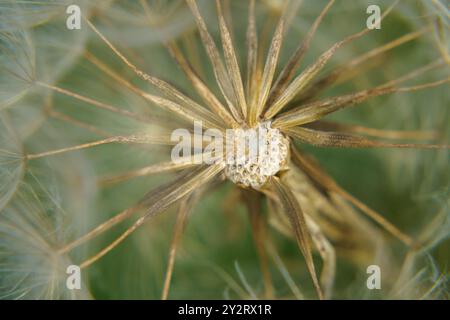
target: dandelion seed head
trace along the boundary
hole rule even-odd
[[[448,153],[440,152],[405,158],[403,152],[374,153],[349,155],[336,150],[330,162],[328,151],[311,154],[302,145],[326,148],[437,148],[441,145],[412,144],[413,140],[447,143],[446,109],[445,91],[433,91],[433,113],[420,107],[431,95],[406,94],[446,83],[447,69],[441,67],[448,63],[446,22],[439,0],[421,7],[419,12],[409,5],[382,7],[388,30],[398,26],[398,32],[374,35],[360,20],[363,30],[351,23],[337,29],[332,15],[352,14],[355,19],[365,18],[366,4],[351,8],[333,0],[308,5],[298,1],[266,0],[245,2],[217,1],[215,11],[208,1],[184,0],[153,0],[96,3],[77,0],[84,17],[81,30],[67,30],[67,7],[73,1],[61,0],[22,1],[4,0],[0,5],[0,70],[0,109],[0,299],[46,299],[91,298],[87,281],[93,281],[93,289],[104,283],[99,298],[137,296],[151,297],[160,288],[162,269],[167,264],[161,298],[201,297],[203,284],[209,293],[220,283],[193,271],[195,290],[185,290],[186,282],[172,281],[175,263],[180,270],[195,270],[199,259],[177,259],[177,246],[195,247],[195,239],[183,233],[187,221],[201,232],[223,231],[223,221],[206,210],[223,202],[225,216],[233,216],[239,202],[245,205],[259,258],[262,289],[245,279],[248,272],[235,263],[237,281],[213,264],[231,292],[229,298],[291,298],[270,271],[275,265],[296,299],[309,298],[309,290],[300,292],[296,277],[290,275],[265,230],[267,224],[297,242],[304,259],[297,262],[288,257],[292,269],[308,271],[318,298],[445,298],[447,274],[440,271],[441,257],[424,266],[423,259],[449,236],[447,177]],[[189,130],[189,156],[198,151],[192,162],[175,163],[166,159],[174,141],[168,138],[174,129],[190,127],[194,121],[194,131]],[[175,205],[179,206],[167,262],[153,254],[166,249],[167,229],[172,220],[162,220],[149,242],[149,232],[134,232]],[[139,256],[130,247],[121,249],[128,255],[103,262],[103,273],[84,271],[118,246],[131,235],[139,236]],[[321,161],[348,186],[364,181],[363,194],[375,205],[386,200],[385,211],[379,212],[345,190],[321,166]],[[397,100],[380,100],[354,116],[342,116],[343,123],[321,118],[348,107],[370,102],[370,98],[396,93]],[[410,185],[416,198],[414,225],[419,229],[442,200],[442,207],[419,237],[410,233],[411,206],[402,204]],[[363,290],[367,267],[371,263],[380,266],[385,285],[382,293]],[[126,225],[130,227],[94,255],[90,244]],[[81,290],[71,290],[67,284],[70,266],[82,267]],[[374,164],[391,168],[382,189],[372,171],[363,168]],[[438,54],[420,43],[434,29]],[[439,67],[440,71],[423,84],[405,83]],[[220,186],[224,176],[236,185],[224,199]],[[431,62],[400,77],[395,74],[423,61]],[[117,289],[113,284],[120,266],[126,278]],[[405,243],[407,248],[392,246],[386,232]],[[346,269],[360,275],[351,284]],[[246,238],[246,227],[232,233]],[[341,271],[337,258],[350,263]],[[207,130],[196,131],[195,122],[201,122]],[[338,93],[362,84],[357,92]],[[379,104],[396,105],[388,113]],[[408,170],[409,183],[395,177],[402,176]],[[177,172],[181,173],[166,183],[162,180]],[[376,67],[389,61],[389,71]],[[347,60],[332,65],[337,55]],[[320,270],[314,265],[317,257],[322,261]],[[427,127],[434,132],[410,131]],[[132,266],[126,257],[139,258]],[[414,41],[403,51],[398,46]],[[400,144],[401,140],[411,140],[411,144]],[[402,196],[392,204],[393,195]],[[347,45],[358,38],[358,45]],[[394,16],[387,14],[396,6]]]
[[[56,250],[67,229],[62,210],[58,209],[59,205],[51,200],[42,198],[42,202],[38,197],[44,190],[32,184],[22,183],[15,196],[1,212],[0,217],[0,264],[2,268],[0,274],[0,299],[86,299],[90,296],[83,282],[79,290],[69,290],[67,286],[67,267],[74,264],[67,255],[61,254]]]
[[[234,152],[227,157],[225,173],[228,179],[237,184],[258,189],[264,185],[270,177],[278,173],[286,163],[288,156],[289,143],[286,137],[277,129],[271,127],[269,121],[258,124],[254,131],[257,135],[257,140],[246,139],[249,137],[248,130],[237,129],[233,130],[232,150],[236,151],[240,147],[244,146],[246,151],[241,154],[238,152]],[[254,147],[257,151],[253,156],[249,150]],[[257,142],[257,146],[249,144]]]

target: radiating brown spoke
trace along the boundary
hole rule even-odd
[[[145,176],[157,173],[161,173],[170,171],[181,170],[192,164],[186,164],[180,165],[171,162],[167,164],[160,164],[152,165],[138,169],[119,174],[115,175],[106,176],[99,179],[98,184],[102,186],[108,186],[116,183],[134,178],[139,177]]]
[[[129,117],[136,120],[141,121],[147,122],[144,116],[137,114],[133,112],[117,108],[109,104],[101,102],[96,100],[76,93],[69,90],[41,82],[36,82],[37,86],[38,85],[73,98],[79,100],[97,107],[101,109],[107,110],[121,115]]]
[[[163,300],[167,300],[169,292],[172,277],[176,255],[178,245],[180,241],[181,237],[186,225],[188,216],[193,207],[198,200],[199,196],[199,192],[198,192],[182,200],[180,205],[176,221],[174,228],[172,239],[169,252],[169,256],[163,288],[161,299]]]
[[[430,130],[429,131],[423,130],[400,130],[380,129],[363,126],[322,120],[319,120],[308,124],[304,127],[316,130],[333,131],[340,133],[347,133],[354,134],[354,133],[366,135],[371,137],[396,140],[414,140],[418,141],[423,140],[435,140],[439,138],[439,132]]]
[[[198,93],[208,105],[212,111],[216,112],[224,121],[229,126],[233,128],[238,126],[238,123],[236,121],[228,111],[211,91],[201,78],[197,74],[189,63],[185,58],[180,50],[175,43],[172,42],[167,45],[168,50],[172,56],[177,62],[180,67],[186,75]]]
[[[216,117],[211,117],[210,113],[205,113],[204,110],[185,108],[178,104],[170,100],[150,94],[133,85],[94,56],[89,53],[84,54],[88,60],[95,65],[106,74],[119,83],[125,86],[146,100],[154,103],[158,106],[166,110],[169,110],[183,118],[193,121],[202,121],[207,128],[224,128],[221,122],[214,118]]]
[[[248,114],[253,113],[252,110],[255,106],[257,97],[257,90],[256,90],[258,83],[257,79],[258,43],[257,33],[256,29],[255,6],[255,0],[250,0],[249,3],[248,23],[246,35],[247,49],[247,64],[246,87],[246,93],[248,104],[249,110]]]
[[[244,119],[247,117],[247,104],[245,96],[241,73],[239,66],[238,61],[230,32],[224,15],[222,11],[220,0],[216,0],[217,12],[218,14],[220,31],[225,59],[225,63],[227,68],[229,77],[236,97],[237,103],[240,108],[240,111]]]
[[[64,254],[85,243],[92,239],[96,238],[99,235],[107,231],[119,223],[125,220],[130,217],[138,211],[144,209],[140,203],[136,205],[126,209],[121,212],[117,214],[112,218],[101,224],[89,232],[77,239],[69,243],[64,246],[58,251],[60,254]]]
[[[316,291],[320,299],[324,298],[317,276],[312,256],[310,235],[307,227],[304,215],[292,191],[282,183],[278,177],[272,177],[270,180],[271,185],[277,193],[282,206],[289,218],[299,247],[304,257]]]
[[[310,44],[321,22],[335,1],[334,0],[330,0],[316,19],[307,34],[305,39],[299,45],[285,66],[282,70],[275,83],[271,90],[268,100],[268,105],[272,104],[274,100],[278,98],[280,94],[284,91],[294,76],[310,46]]]
[[[175,107],[172,109],[183,109],[185,114],[189,114],[189,112],[193,111],[198,115],[208,115],[207,119],[214,119],[220,123],[220,119],[216,117],[216,115],[212,113],[182,93],[170,84],[162,80],[147,74],[138,68],[132,63],[89,21],[90,20],[85,20],[89,26],[102,40],[129,68],[137,75],[144,80],[147,81],[160,90],[163,94],[178,102],[171,101],[148,94],[145,96],[156,103],[163,103],[165,107],[170,106]]]
[[[58,149],[48,151],[40,153],[26,155],[26,159],[29,160],[55,155],[78,150],[85,149],[93,147],[100,145],[113,143],[134,144],[155,144],[170,145],[174,144],[168,136],[153,136],[146,134],[141,135],[119,136],[115,136],[91,142],[69,147]]]
[[[251,111],[249,115],[249,121],[250,125],[254,125],[260,116],[263,111],[267,101],[269,95],[277,65],[284,35],[285,27],[285,16],[287,12],[287,5],[285,5],[283,12],[280,18],[274,33],[264,67],[260,84],[258,91],[258,99],[254,107]]]
[[[106,136],[110,135],[110,134],[100,129],[99,129],[94,126],[78,120],[71,117],[60,112],[53,110],[49,110],[48,113],[50,116],[56,119],[70,123],[74,125],[92,132],[100,136]]]
[[[155,192],[151,192],[141,201],[141,205],[146,208],[144,214],[138,219],[124,232],[111,243],[93,256],[80,264],[80,268],[86,268],[95,262],[117,246],[137,229],[155,215],[169,207],[170,205],[186,196],[206,183],[211,180],[221,172],[224,167],[221,165],[213,165],[205,167],[199,167],[198,169],[189,171],[186,175],[167,185],[160,188]]]
[[[184,161],[177,163],[170,161],[154,164],[141,168],[118,174],[105,176],[99,179],[98,184],[104,186],[106,186],[137,177],[140,177],[158,173],[172,172],[188,168],[194,166],[201,164],[201,157],[206,156],[206,153],[202,153],[189,158]],[[198,160],[194,159],[197,158]]]
[[[279,115],[273,122],[272,125],[283,129],[313,122],[329,114],[344,108],[359,104],[371,98],[384,95],[401,92],[412,92],[439,86],[444,84],[450,82],[450,77],[433,82],[407,87],[400,87],[383,85],[370,89],[363,90],[359,92],[325,99],[315,102],[309,103]],[[390,83],[398,83],[398,80],[394,80]]]
[[[312,80],[324,67],[333,56],[339,48],[355,40],[360,38],[372,30],[368,28],[365,28],[361,31],[351,35],[336,43],[318,57],[315,62],[310,65],[293,80],[279,96],[274,102],[267,106],[264,116],[265,119],[271,119],[283,108],[299,94],[303,91]],[[395,1],[393,5],[385,12],[381,18],[382,19],[389,14],[398,1]]]
[[[450,145],[423,144],[405,143],[391,143],[378,141],[359,136],[336,132],[314,130],[302,127],[295,127],[293,128],[285,129],[284,132],[292,137],[296,138],[303,142],[316,146],[323,147],[355,148],[403,148],[426,149],[446,149],[450,148]]]
[[[243,116],[239,109],[236,108],[237,103],[237,99],[231,80],[220,56],[220,54],[212,37],[209,32],[205,22],[200,13],[199,9],[195,0],[186,0],[196,21],[202,41],[211,63],[217,83],[227,103],[229,109],[236,121],[241,123],[243,119]]]
[[[261,271],[263,278],[265,297],[267,299],[273,299],[274,292],[270,270],[268,263],[266,247],[265,243],[267,236],[266,226],[261,206],[262,196],[258,192],[251,190],[242,190],[242,196],[246,204],[249,215],[253,233],[253,238],[259,259]]]
[[[317,96],[325,89],[338,82],[344,80],[348,80],[356,75],[357,68],[363,63],[380,55],[401,45],[414,40],[418,38],[426,32],[429,29],[427,28],[421,30],[409,33],[383,45],[375,48],[353,59],[341,66],[336,68],[326,75],[311,84],[305,89],[304,93],[295,98],[295,101],[299,102],[304,101],[308,101]]]
[[[337,193],[356,207],[363,213],[372,219],[388,232],[408,246],[412,247],[416,246],[414,240],[409,236],[405,234],[395,226],[374,210],[370,208],[343,189],[328,175],[316,164],[294,148],[291,148],[293,162],[312,178],[316,182],[327,190],[336,192]]]

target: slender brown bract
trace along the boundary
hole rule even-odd
[[[292,225],[298,245],[305,258],[307,266],[312,278],[315,288],[320,299],[324,299],[323,293],[320,287],[312,257],[311,239],[304,215],[304,214],[291,190],[276,177],[271,179],[271,184],[278,196],[282,206],[287,214]]]

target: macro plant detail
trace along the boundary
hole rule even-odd
[[[344,36],[307,60],[322,25],[337,4],[334,0],[324,1],[308,30],[282,59],[283,50],[299,1],[246,1],[245,25],[235,25],[235,17],[230,1],[215,1],[212,18],[217,19],[218,37],[214,35],[201,6],[194,0],[159,7],[151,1],[137,1],[150,25],[162,23],[165,8],[169,15],[182,10],[190,16],[196,27],[185,42],[179,34],[161,40],[165,51],[183,74],[193,92],[189,94],[174,84],[180,80],[152,75],[140,66],[143,59],[125,45],[114,41],[97,24],[96,9],[83,16],[81,34],[90,33],[97,47],[81,47],[79,55],[85,64],[83,68],[94,78],[82,77],[81,81],[93,81],[100,76],[111,87],[126,91],[131,104],[137,99],[136,107],[120,108],[99,98],[78,93],[77,88],[58,84],[54,75],[37,76],[38,62],[27,32],[2,30],[3,57],[17,61],[17,68],[6,64],[7,78],[18,83],[19,93],[1,101],[2,130],[1,161],[7,170],[1,172],[5,187],[1,189],[0,212],[1,251],[8,252],[13,231],[24,225],[22,236],[45,247],[43,255],[52,256],[51,270],[59,274],[44,294],[51,297],[60,289],[60,272],[72,257],[83,271],[110,253],[144,225],[150,224],[160,214],[176,206],[177,212],[165,270],[161,298],[169,298],[178,249],[183,245],[183,234],[197,205],[204,197],[232,181],[230,200],[225,199],[228,212],[242,204],[248,215],[262,281],[261,297],[282,297],[274,282],[270,261],[279,269],[295,298],[303,298],[279,257],[269,235],[269,224],[279,233],[295,240],[307,271],[315,293],[312,297],[327,299],[334,298],[338,255],[342,255],[352,263],[366,266],[395,239],[408,251],[406,260],[421,252],[441,234],[437,229],[444,226],[445,212],[432,221],[421,237],[410,236],[385,217],[343,189],[319,164],[304,145],[328,148],[391,148],[449,155],[445,133],[421,130],[387,130],[323,119],[347,108],[357,108],[375,98],[393,95],[415,95],[447,85],[450,81],[448,53],[440,41],[435,59],[417,67],[408,66],[407,71],[380,84],[332,96],[326,95],[326,91],[364,71],[364,65],[403,45],[416,40],[431,31],[428,27],[402,35],[384,44],[368,49],[330,70],[329,63],[346,47],[379,31],[367,29],[362,22],[360,30]],[[170,138],[173,130],[181,127],[190,128],[194,122],[201,122],[205,129],[200,133],[189,131],[192,141],[201,141],[192,154],[178,162],[170,159],[123,172],[105,175],[97,182],[98,188],[107,188],[140,177],[148,178],[157,174],[178,173],[172,180],[144,190],[145,195],[83,233],[73,227],[71,231],[55,229],[42,238],[39,232],[47,230],[45,204],[39,204],[44,194],[54,201],[33,173],[44,168],[30,169],[40,161],[55,161],[64,155],[118,144],[140,154],[159,153],[169,156],[177,142]],[[100,137],[83,143],[31,152],[21,140],[28,135],[12,125],[10,110],[33,90],[45,92],[43,113],[49,117]],[[254,159],[244,152],[240,158],[225,151],[224,157],[208,164],[197,159],[217,152],[212,135],[205,141],[208,129],[227,137],[226,130],[234,132],[231,149],[244,142],[250,129],[262,132],[257,143],[267,148]],[[57,96],[114,115],[119,130],[124,118],[124,133],[112,134],[98,125],[89,123],[89,115],[80,120],[56,110]],[[86,258],[79,249],[114,231],[115,237],[98,251]],[[258,5],[275,6],[275,17],[258,27]],[[29,286],[23,292],[5,279],[0,284],[7,288],[5,296],[23,296],[35,292]],[[399,4],[397,0],[383,10],[382,23],[389,20]],[[191,45],[192,39],[197,39],[202,45],[206,60]],[[440,69],[440,77],[429,81],[420,80],[429,73]],[[245,41],[239,44],[236,29],[245,31]],[[31,271],[18,276],[18,281],[29,282]],[[70,188],[80,188],[83,183],[75,179]],[[25,175],[34,182],[29,185],[20,181]],[[209,67],[215,83],[204,74]],[[65,210],[54,202],[52,211]],[[125,223],[130,224],[120,232],[114,230]],[[440,278],[431,287],[435,290],[442,283]],[[76,200],[71,210],[80,211]],[[116,70],[111,64],[120,64],[121,71]],[[37,287],[47,287],[44,279]],[[13,258],[1,264],[15,263]]]
[[[259,125],[253,137],[256,137],[254,144],[249,144],[253,141],[248,142],[248,134],[244,131],[238,131],[233,136],[233,150],[238,150],[226,160],[230,162],[225,169],[225,176],[235,183],[258,189],[264,185],[270,177],[276,175],[283,167],[286,163],[288,155],[289,141],[276,129],[271,129],[270,123],[266,122]],[[238,152],[240,146],[242,150],[241,155]],[[245,153],[246,148],[250,150]],[[252,153],[252,148],[255,149]]]

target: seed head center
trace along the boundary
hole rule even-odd
[[[225,171],[227,178],[237,184],[258,189],[262,187],[270,177],[278,173],[287,162],[289,147],[289,142],[278,129],[271,128],[269,120],[268,122],[261,123],[253,129],[233,129],[231,137],[227,137],[227,155]]]

